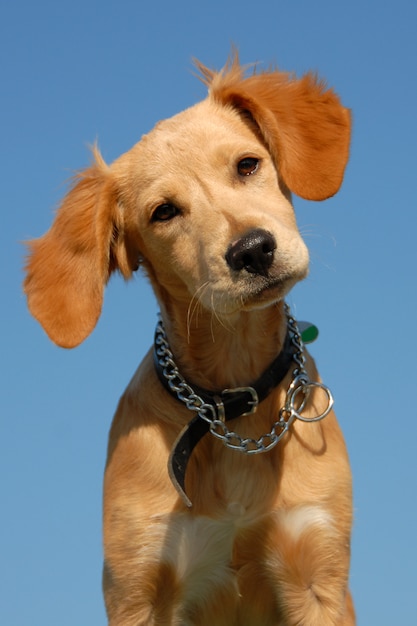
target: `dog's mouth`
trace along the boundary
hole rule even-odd
[[[291,288],[297,282],[298,278],[287,274],[281,274],[278,276],[258,276],[250,281],[245,293],[240,295],[242,304],[242,308],[255,308],[276,302],[284,298]]]
[[[303,276],[296,276],[285,273],[276,276],[248,275],[244,277],[240,276],[238,281],[234,282],[233,286],[223,290],[214,290],[206,301],[206,306],[215,311],[217,315],[226,316],[232,315],[241,311],[248,311],[268,307],[283,299],[294,285]]]

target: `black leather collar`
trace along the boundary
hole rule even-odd
[[[217,420],[228,421],[255,412],[258,406],[285,377],[293,360],[294,348],[291,333],[288,329],[282,350],[276,358],[264,372],[258,380],[249,386],[215,392],[203,389],[188,383],[195,393],[207,404],[212,406]],[[180,433],[173,447],[169,460],[168,468],[170,477],[174,485],[188,506],[192,505],[185,492],[185,475],[188,462],[194,449],[198,443],[210,429],[210,424],[197,414]],[[164,374],[164,367],[158,354],[158,347],[155,340],[154,347],[154,363],[158,377],[165,389],[179,401],[177,392],[171,388],[167,378]]]

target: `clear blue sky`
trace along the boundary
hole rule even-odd
[[[354,476],[355,512],[351,582],[360,625],[417,624],[416,592],[417,584],[417,499],[416,320],[417,211],[416,200],[417,130],[417,5],[415,0],[378,1],[294,0],[186,1],[94,0],[16,0],[2,3],[0,11],[0,71],[2,214],[1,277],[1,405],[0,624],[7,626],[95,626],[106,624],[101,595],[101,487],[108,428],[118,399],[152,339],[157,308],[147,283],[139,276],[127,285],[115,277],[108,288],[102,318],[93,335],[78,350],[66,351],[53,346],[27,311],[21,287],[24,250],[19,241],[41,235],[50,225],[54,209],[65,191],[65,179],[89,161],[87,145],[98,139],[105,158],[110,161],[129,148],[160,119],[167,117],[203,98],[206,90],[191,72],[192,56],[218,69],[225,63],[232,42],[239,46],[242,62],[276,63],[299,74],[311,68],[323,75],[353,111],[354,127],[351,156],[342,192],[328,203],[295,202],[300,226],[312,253],[311,277],[294,291],[289,301],[299,318],[316,322],[322,334],[312,349],[324,379],[335,395],[337,412],[348,444]]]

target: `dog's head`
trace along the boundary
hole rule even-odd
[[[56,344],[66,347],[76,346],[92,331],[100,314],[105,285],[112,271],[119,270],[126,279],[142,263],[163,306],[169,307],[171,302],[195,303],[228,317],[239,310],[265,306],[282,298],[308,272],[308,253],[298,231],[291,203],[291,191],[306,199],[322,200],[336,193],[341,184],[349,150],[350,116],[335,94],[310,74],[298,79],[277,71],[254,74],[246,78],[236,58],[222,72],[216,73],[198,65],[210,92],[207,99],[157,126],[128,152],[108,167],[95,150],[95,164],[79,174],[73,187],[66,196],[48,233],[31,243],[25,285],[30,309]]]

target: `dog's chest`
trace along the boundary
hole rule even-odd
[[[175,574],[181,597],[179,611],[182,616],[197,615],[206,615],[217,606],[217,618],[220,623],[240,623],[238,616],[246,618],[245,624],[258,624],[247,616],[256,603],[255,598],[261,594],[264,599],[261,611],[264,624],[275,622],[279,613],[276,591],[271,583],[273,577],[280,568],[280,547],[296,543],[305,533],[313,528],[329,528],[332,524],[331,516],[320,506],[303,505],[287,510],[274,511],[254,519],[239,502],[231,502],[224,511],[224,515],[215,519],[202,515],[196,515],[188,510],[153,519],[155,533],[157,528],[161,538],[159,558],[160,562],[170,567]],[[203,625],[214,623],[202,616],[195,622]]]
[[[244,531],[244,517],[241,505],[232,503],[223,517],[215,519],[187,512],[171,515],[164,526],[164,539],[160,556],[161,562],[170,566],[175,573],[181,592],[181,612],[183,616],[206,611],[217,605],[223,607],[219,611],[235,616],[239,603],[240,590],[238,581],[242,558],[238,553],[237,546]]]

